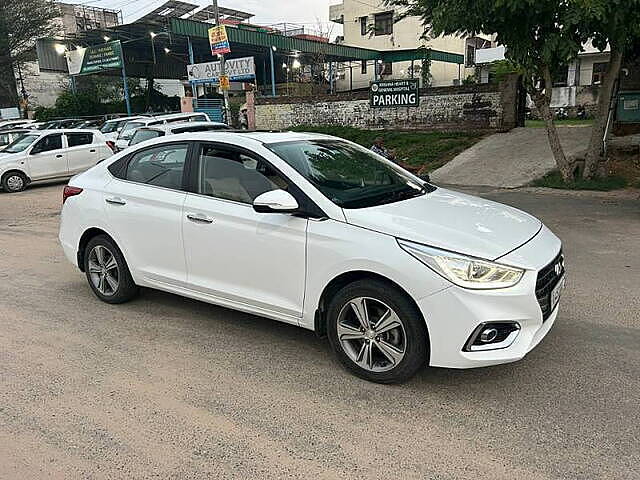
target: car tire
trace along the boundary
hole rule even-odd
[[[139,287],[135,284],[123,255],[119,248],[111,238],[105,235],[98,235],[90,240],[84,250],[84,269],[89,285],[97,297],[104,302],[111,304],[119,304],[127,302],[136,297],[139,292]]]
[[[428,364],[429,352],[429,340],[426,325],[421,313],[406,294],[390,283],[376,280],[361,280],[348,285],[338,292],[330,302],[327,311],[327,333],[329,342],[342,365],[359,377],[373,382],[385,384],[398,383],[408,380]],[[364,324],[360,318],[368,317]]]
[[[28,183],[28,178],[21,172],[17,171],[13,171],[7,173],[3,175],[1,183],[4,191],[10,193],[17,193],[23,191],[26,187]]]

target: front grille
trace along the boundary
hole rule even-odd
[[[543,315],[543,321],[545,321],[552,315],[551,297],[551,293],[565,273],[564,256],[562,250],[551,263],[542,269],[538,274],[536,285],[536,296]]]

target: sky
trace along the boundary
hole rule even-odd
[[[339,33],[340,26],[329,22],[329,4],[340,3],[340,0],[219,0],[219,5],[223,7],[232,8],[255,14],[254,23],[267,25],[285,22],[289,23],[304,24],[311,29],[318,30],[317,25],[321,23],[323,31],[331,33],[332,38]],[[80,2],[89,6],[101,7],[122,10],[126,22],[130,22],[151,11],[163,4],[165,0],[96,0],[92,1],[88,0]],[[206,5],[212,2],[204,0],[183,0],[193,4]]]

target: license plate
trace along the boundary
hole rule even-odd
[[[566,285],[566,276],[563,276],[558,283],[551,293],[551,312],[555,309],[558,304],[561,297],[562,293]]]

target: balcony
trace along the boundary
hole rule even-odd
[[[344,24],[344,3],[340,3],[338,4],[329,6],[329,17],[332,22],[340,24]]]

